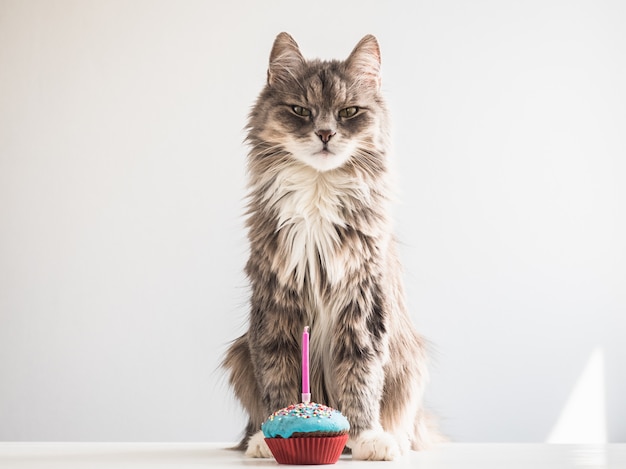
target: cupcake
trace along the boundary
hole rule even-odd
[[[310,402],[295,404],[274,412],[261,426],[266,441],[277,462],[281,464],[334,464],[339,459],[348,439],[349,424],[346,418],[339,411],[317,403]]]

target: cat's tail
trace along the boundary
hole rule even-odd
[[[233,389],[235,395],[248,413],[249,419],[245,429],[244,435],[235,449],[242,450],[246,450],[251,436],[260,430],[260,426],[266,416],[259,397],[260,395],[252,364],[247,333],[232,342],[222,363],[222,368],[226,369],[229,373],[229,383]]]
[[[438,419],[434,415],[423,409],[419,409],[418,416],[415,422],[414,436],[411,447],[413,450],[418,451],[430,449],[439,444],[449,442],[449,439],[440,431]]]

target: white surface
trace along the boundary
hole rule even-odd
[[[20,469],[125,468],[170,468],[183,469],[201,467],[210,468],[289,467],[279,465],[273,460],[245,458],[242,453],[226,449],[228,444],[195,444],[98,443],[0,443],[0,469]],[[393,462],[352,461],[349,455],[342,456],[335,466],[330,467],[359,469],[400,468],[442,469],[560,469],[578,467],[613,468],[626,468],[626,444],[598,445],[499,444],[447,444],[433,450],[418,453],[413,451],[407,456]]]
[[[575,0],[316,1],[72,0],[0,0],[0,440],[169,441],[236,440],[244,422],[216,368],[226,344],[242,330],[247,292],[242,272],[247,251],[242,222],[246,149],[242,142],[246,115],[263,84],[272,40],[283,29],[294,35],[306,56],[345,57],[364,34],[375,33],[382,47],[384,89],[392,113],[400,205],[395,211],[411,311],[419,328],[433,344],[435,362],[427,400],[454,441],[546,441],[558,422],[574,423],[583,433],[567,437],[626,441],[626,340],[626,86],[626,2]],[[603,372],[587,374],[606,405],[570,399],[597,349],[603,358]],[[607,427],[590,436],[584,433],[598,422]]]

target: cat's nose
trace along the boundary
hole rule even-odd
[[[318,130],[317,129],[316,134],[321,140],[324,144],[327,144],[332,137],[337,133],[333,131],[328,129],[324,129],[322,130]]]

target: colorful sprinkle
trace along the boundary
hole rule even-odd
[[[311,402],[307,404],[303,403],[293,404],[285,408],[279,410],[270,415],[269,419],[272,420],[276,417],[283,416],[289,416],[289,415],[302,418],[308,418],[315,417],[324,418],[322,417],[330,418],[334,409],[327,406]]]
[[[307,404],[303,403],[294,404],[279,410],[270,415],[261,427],[266,438],[271,438],[279,436],[285,438],[289,438],[293,433],[326,432],[347,432],[349,429],[349,424],[347,419],[339,411],[324,405],[311,402]]]

